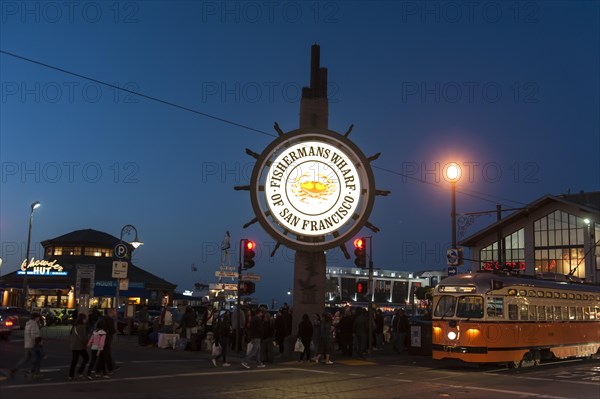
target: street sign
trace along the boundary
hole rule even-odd
[[[450,266],[458,266],[462,264],[462,249],[461,249],[452,248],[447,250],[447,264]]]
[[[128,262],[124,261],[113,261],[112,278],[120,279],[127,278],[128,264]]]
[[[209,287],[212,290],[224,290],[237,291],[237,284],[227,284],[218,283],[214,284],[210,284]]]
[[[128,249],[126,245],[123,243],[118,243],[114,248],[114,254],[117,258],[121,259],[127,257],[128,253]]]
[[[238,277],[238,273],[236,272],[218,271],[216,273],[215,271],[215,276],[220,277],[227,277],[236,278]]]
[[[242,281],[260,281],[260,276],[256,275],[241,275],[243,276],[239,279]]]
[[[448,276],[455,276],[457,273],[457,267],[455,266],[449,266],[448,269]]]

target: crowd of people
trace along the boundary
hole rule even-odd
[[[229,367],[228,354],[232,351],[245,354],[241,365],[245,368],[257,367],[262,368],[284,354],[284,349],[293,333],[298,340],[293,350],[299,355],[298,361],[333,364],[334,355],[346,357],[364,358],[369,351],[369,342],[373,351],[383,350],[383,344],[391,344],[394,350],[400,354],[405,351],[410,329],[409,320],[403,309],[396,309],[392,316],[385,317],[381,309],[375,310],[369,319],[369,314],[365,308],[348,306],[334,313],[326,311],[312,315],[303,314],[299,323],[293,327],[291,310],[285,303],[274,316],[264,307],[253,308],[244,305],[240,311],[218,310],[209,305],[199,311],[190,306],[163,307],[159,318],[151,321],[147,306],[141,306],[138,315],[138,325],[139,341],[141,345],[157,344],[159,333],[178,334],[181,349],[196,350],[207,350],[211,352],[210,361],[214,367]],[[70,330],[70,347],[72,354],[68,380],[79,379],[109,378],[117,369],[112,356],[112,347],[117,328],[117,309],[107,309],[103,314],[94,307],[88,316],[82,313],[77,315]],[[28,362],[33,363],[27,373],[33,378],[39,375],[41,362],[44,357],[43,342],[40,333],[40,315],[33,312],[31,320],[26,323],[24,334],[24,355],[11,371],[13,375]],[[369,331],[373,334],[369,341]]]
[[[77,315],[70,329],[69,343],[72,354],[68,377],[69,381],[75,379],[75,372],[77,368],[77,378],[82,379],[86,378],[92,381],[95,377],[108,379],[119,367],[115,365],[112,355],[112,345],[117,331],[116,326],[116,309],[107,309],[102,315],[98,309],[92,309],[89,317],[85,314],[81,313]],[[42,360],[45,356],[41,334],[39,313],[32,313],[31,319],[26,323],[24,331],[24,355],[11,370],[12,377],[24,366],[31,362],[31,367],[26,372],[27,376],[34,379],[39,377]]]

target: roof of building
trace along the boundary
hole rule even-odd
[[[92,229],[84,229],[82,230],[78,230],[50,239],[42,241],[41,244],[44,247],[50,245],[63,244],[61,245],[70,244],[91,244],[112,247],[122,241],[118,238],[106,233]]]
[[[92,229],[83,229],[74,231],[51,239],[42,241],[41,243],[43,247],[54,245],[92,245],[102,247],[111,248],[122,241],[120,239],[109,234]],[[75,256],[62,255],[45,257],[46,260],[55,260],[68,272],[68,276],[75,276],[77,272],[77,265],[95,265],[95,281],[101,280],[105,281],[112,280],[112,263],[115,259],[111,257]],[[146,288],[159,288],[174,289],[176,285],[145,270],[129,262],[127,274],[128,279],[132,282],[143,282]],[[42,282],[49,284],[64,285],[68,282],[72,282],[72,277],[60,277],[49,279],[42,276],[27,276],[31,283]],[[0,277],[0,283],[12,283],[23,278],[16,271]],[[132,246],[128,244],[131,250],[134,250]]]
[[[527,205],[520,210],[515,212],[504,218],[460,241],[459,245],[468,247],[473,245],[483,238],[500,228],[513,222],[527,215],[534,210],[539,209],[555,202],[571,205],[578,205],[583,212],[600,215],[600,192],[591,192],[587,193],[581,192],[577,194],[565,194],[556,196],[548,194]]]

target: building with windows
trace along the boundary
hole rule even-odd
[[[390,270],[376,270],[373,274],[373,292],[368,291],[368,269],[327,266],[326,274],[326,297],[325,302],[327,306],[336,307],[348,304],[364,306],[369,302],[369,294],[375,306],[383,308],[425,308],[429,305],[426,299],[419,299],[417,291],[421,288],[433,288],[447,275],[442,271],[432,271],[410,272]]]
[[[161,305],[163,301],[172,302],[175,285],[144,270],[127,259],[127,273],[126,282],[121,279],[121,287],[117,293],[118,280],[113,277],[113,262],[118,259],[114,257],[113,250],[117,244],[127,245],[130,254],[134,250],[132,246],[109,234],[91,229],[74,231],[58,237],[40,242],[44,249],[44,260],[25,259],[18,271],[0,277],[1,302],[3,306],[22,305],[24,277],[27,272],[28,299],[25,308],[73,308],[82,303],[89,307],[95,306],[102,308],[115,307],[119,297],[119,304],[136,304]]]
[[[565,275],[600,285],[600,192],[581,193],[575,194],[547,195],[461,241],[460,245],[471,248],[472,271],[485,270],[508,270],[530,275],[545,273]]]

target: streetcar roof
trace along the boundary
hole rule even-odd
[[[435,290],[439,292],[441,286],[471,286],[476,287],[476,292],[480,293],[490,291],[494,286],[496,290],[501,286],[505,287],[512,286],[516,286],[541,288],[578,291],[583,292],[600,293],[600,286],[587,284],[569,282],[567,281],[556,281],[538,278],[534,276],[518,276],[508,275],[486,272],[476,272],[478,273],[460,274],[443,279],[438,285]]]

